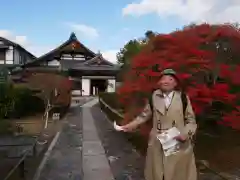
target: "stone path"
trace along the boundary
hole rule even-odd
[[[100,139],[98,135],[94,120],[91,113],[91,107],[96,104],[98,103],[98,99],[93,99],[95,100],[91,101],[83,106],[83,119],[82,117],[83,123],[83,180],[110,180],[114,179],[109,165],[108,160],[105,154],[105,151],[103,147]]]
[[[126,139],[125,134],[114,131],[112,125],[105,115],[98,106],[98,99],[89,100],[89,101],[80,102],[79,106],[75,106],[71,108],[64,123],[58,139],[51,152],[48,152],[48,158],[40,172],[40,176],[33,180],[111,180],[144,180],[143,173],[145,157],[141,156]],[[203,180],[220,180],[219,178],[210,174],[204,173],[200,179]]]
[[[82,111],[81,111],[80,107],[74,107],[70,112],[67,117],[68,121],[65,121],[57,142],[48,158],[46,163],[41,171],[40,175],[41,176],[35,179],[44,180],[81,180],[82,174],[82,169],[81,171],[82,163],[82,121],[80,120]]]

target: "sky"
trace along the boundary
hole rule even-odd
[[[95,52],[100,51],[106,59],[114,63],[116,62],[116,54],[130,39],[143,37],[145,32],[149,30],[160,33],[168,33],[181,28],[185,25],[192,23],[201,23],[205,22],[215,24],[215,23],[236,22],[240,22],[240,0],[84,0],[43,0],[39,1],[27,0],[0,0],[1,7],[0,16],[0,36],[7,38],[19,44],[38,57],[50,51],[58,46],[69,38],[71,32],[75,32],[79,41]]]

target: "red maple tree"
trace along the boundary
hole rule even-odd
[[[207,117],[214,117],[218,122],[231,127],[240,129],[240,120],[237,119],[240,117],[239,93],[240,87],[240,79],[238,76],[238,70],[240,70],[240,66],[237,59],[240,58],[240,54],[238,50],[240,47],[240,31],[233,26],[229,25],[213,25],[204,24],[166,34],[159,34],[148,43],[141,52],[132,59],[131,67],[125,78],[123,85],[119,90],[120,100],[125,106],[126,118],[124,123],[130,121],[141,109],[147,97],[153,90],[157,88],[156,83],[159,79],[160,73],[163,69],[170,68],[176,70],[181,81],[181,85],[190,97],[194,109],[197,115],[203,114]]]

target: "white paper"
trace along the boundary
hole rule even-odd
[[[179,135],[180,135],[180,131],[175,127],[172,128],[158,135],[157,136],[158,139],[162,145],[162,147],[164,151],[165,156],[170,156],[168,155],[175,154],[177,151],[179,146],[179,142],[174,138]]]
[[[164,154],[165,156],[169,156],[177,153],[178,152],[179,152],[178,146],[176,146],[171,148],[170,148],[166,150],[164,150]]]
[[[117,125],[115,120],[113,124],[113,125],[116,131],[123,131],[123,130],[122,126]]]
[[[171,140],[173,140],[176,136],[180,135],[180,131],[175,127],[171,128],[158,135],[157,137],[160,141],[162,145],[163,144],[170,141]]]
[[[176,140],[174,139],[173,139],[171,140],[170,140],[166,142],[163,144],[162,145],[163,150],[166,150],[171,148],[174,147],[180,143]]]

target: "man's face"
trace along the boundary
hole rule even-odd
[[[175,78],[170,75],[165,75],[163,76],[162,76],[160,80],[159,79],[158,84],[161,90],[164,91],[170,91],[174,90],[177,85],[177,82]]]

